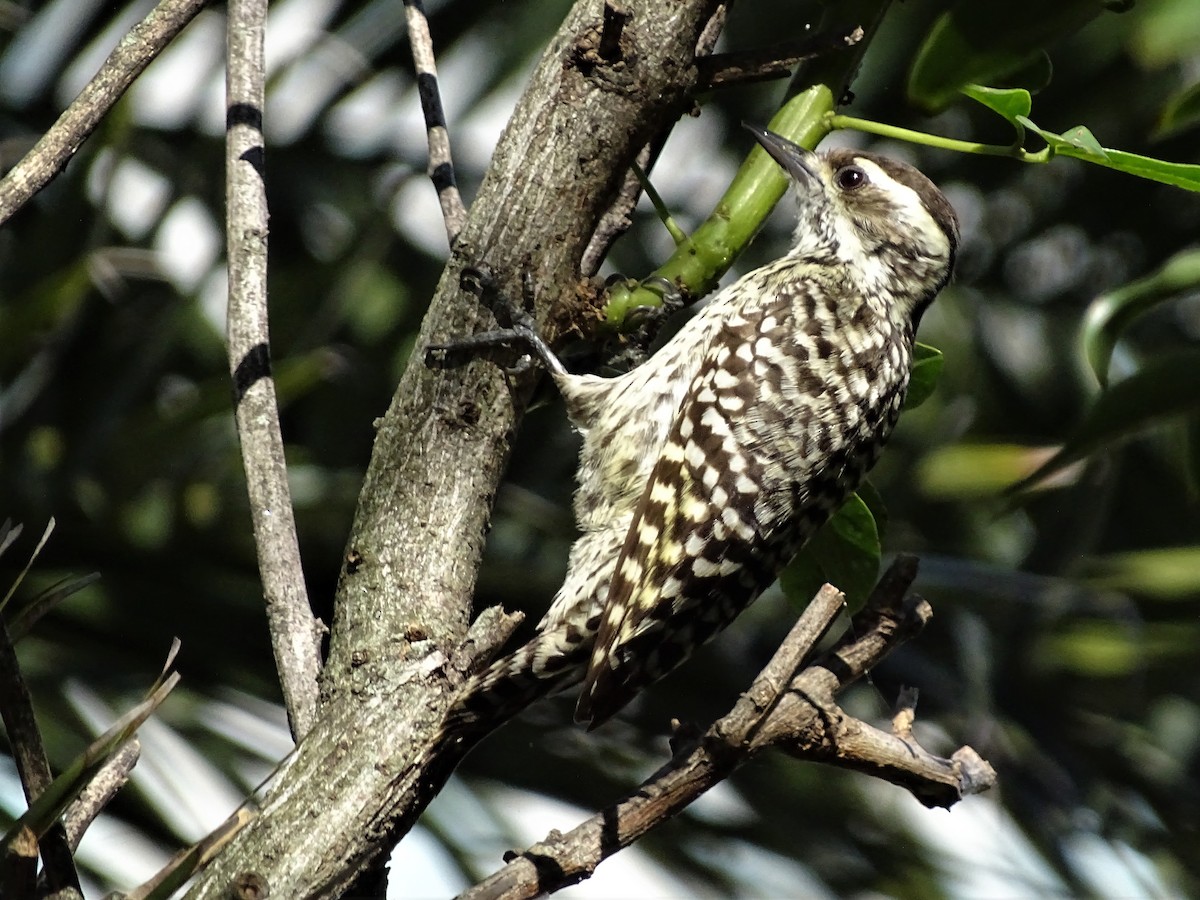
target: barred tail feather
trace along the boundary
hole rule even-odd
[[[572,627],[561,627],[552,631],[535,635],[529,642],[472,677],[448,717],[446,732],[452,735],[459,735],[482,728],[491,730],[507,721],[541,698],[574,687],[582,680],[592,643],[592,635],[586,635]]]

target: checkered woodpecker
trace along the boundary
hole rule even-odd
[[[791,248],[784,256],[747,274],[720,292],[645,363],[616,378],[568,374],[528,323],[502,339],[527,343],[545,362],[583,439],[575,507],[580,535],[572,547],[566,578],[532,640],[470,679],[451,718],[458,726],[502,721],[544,694],[583,682],[575,718],[595,727],[724,628],[759,595],[874,465],[901,411],[910,375],[915,331],[923,312],[950,278],[958,237],[957,219],[949,202],[930,180],[909,165],[868,152],[839,148],[818,156],[766,130],[751,128],[757,140],[792,179],[800,213]]]

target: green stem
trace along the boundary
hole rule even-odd
[[[1038,152],[1031,152],[1018,145],[996,145],[958,140],[844,115],[830,113],[828,123],[831,130],[842,129],[851,129],[880,136],[957,152],[1013,158],[1026,163],[1046,163],[1052,158],[1053,152],[1049,146]]]
[[[673,254],[652,276],[673,283],[687,298],[698,298],[712,289],[740,252],[746,247],[789,184],[780,167],[757,145],[750,153],[711,216]],[[789,91],[789,99],[768,125],[773,131],[805,147],[812,148],[831,131],[830,117],[852,78],[890,0],[847,0],[831,5],[832,11],[821,27],[833,34],[848,34],[856,27],[863,28],[863,36],[856,44],[818,58],[803,66]],[[635,284],[614,286],[604,311],[608,325],[619,328],[630,311],[640,306],[660,306],[661,298],[654,290]]]
[[[632,165],[632,169],[647,197],[654,207],[660,219],[677,247],[682,246],[689,241],[688,237],[673,219],[668,208],[652,184],[648,175],[635,161]]]

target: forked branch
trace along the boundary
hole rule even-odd
[[[945,760],[921,748],[911,736],[911,700],[897,717],[892,734],[847,715],[835,702],[835,695],[879,663],[889,652],[918,633],[933,613],[925,600],[905,595],[916,574],[916,559],[900,556],[881,580],[864,610],[857,615],[836,645],[810,664],[804,664],[843,606],[842,594],[828,584],[817,594],[774,656],[730,712],[711,726],[699,739],[679,747],[670,761],[627,797],[564,834],[557,833],[513,858],[505,867],[461,896],[469,899],[533,897],[588,878],[598,864],[670,818],[759,753],[773,746],[801,759],[823,762],[867,772],[906,788],[927,806],[949,807],[967,794],[983,792],[995,783],[995,771],[969,747],[964,747]]]

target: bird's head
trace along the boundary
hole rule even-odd
[[[799,202],[799,218],[790,254],[817,262],[841,262],[860,283],[865,295],[887,297],[915,320],[950,278],[959,238],[957,217],[949,201],[927,177],[909,164],[865,151],[839,148],[817,155],[768,130],[747,126],[761,145],[792,179]]]

